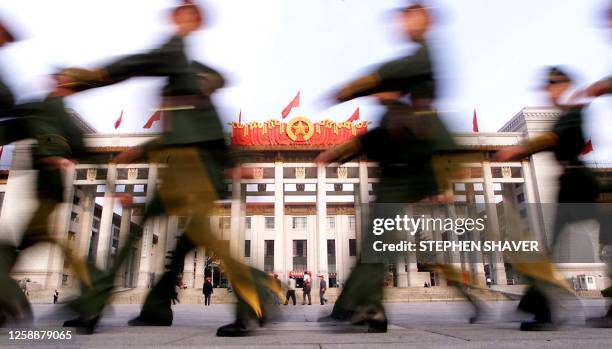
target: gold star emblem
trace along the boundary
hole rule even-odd
[[[297,117],[290,121],[287,125],[287,134],[291,140],[296,141],[308,141],[312,136],[314,132],[314,127],[311,121],[304,117]],[[302,137],[302,139],[298,139],[298,135]]]
[[[308,130],[308,127],[304,122],[300,121],[293,126],[293,130],[296,136],[301,135],[303,136],[306,135],[306,131]]]

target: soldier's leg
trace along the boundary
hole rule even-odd
[[[57,201],[49,198],[43,193],[38,192],[39,200],[38,206],[25,230],[24,234],[18,247],[7,244],[0,245],[0,283],[3,287],[0,287],[0,323],[10,318],[17,319],[23,319],[31,316],[31,307],[27,298],[23,293],[15,280],[10,277],[10,273],[16,262],[20,251],[33,245],[39,242],[49,241],[49,236],[47,231],[48,225],[48,218],[57,205]]]
[[[600,234],[599,241],[601,250],[600,255],[601,260],[606,263],[608,278],[612,279],[612,205],[603,203],[598,211],[598,218],[600,226]],[[612,328],[612,286],[602,290],[601,293],[603,297],[607,302],[606,306],[608,307],[604,316],[587,318],[586,321],[587,325],[591,327],[604,328]]]
[[[171,256],[166,268],[165,272],[149,293],[142,307],[139,317],[130,321],[130,325],[146,325],[171,326],[173,319],[173,314],[171,308],[171,302],[174,294],[175,286],[178,282],[179,274],[183,271],[185,256],[195,247],[191,240],[182,234],[177,241],[175,249]]]
[[[360,263],[354,268],[347,281],[333,308],[331,317],[341,320],[350,320],[358,308],[368,306],[378,310],[384,310],[382,303],[385,268],[383,263]]]
[[[81,333],[92,333],[112,295],[117,273],[120,267],[128,258],[132,245],[139,237],[136,231],[129,230],[124,246],[120,249],[111,268],[105,271],[100,270],[93,262],[88,262],[88,270],[92,280],[92,287],[87,287],[82,284],[80,296],[66,304],[74,312],[79,316],[77,318],[64,322],[64,327],[77,327]],[[152,217],[160,215],[164,212],[163,205],[156,195],[151,202],[147,206],[143,215],[143,226]]]

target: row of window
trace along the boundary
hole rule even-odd
[[[293,270],[307,270],[306,262],[307,258],[307,240],[293,240],[293,247],[292,251],[293,263]],[[274,271],[274,266],[275,240],[264,240],[264,271],[269,272]],[[329,270],[335,270],[336,260],[336,239],[327,239],[327,253]],[[357,255],[357,248],[356,239],[348,239],[349,256],[354,257]],[[251,240],[245,240],[244,251],[244,255],[247,259],[251,257]]]
[[[307,230],[307,217],[303,216],[292,217],[292,230]],[[218,229],[223,230],[230,229],[231,225],[231,217],[220,217],[218,223]],[[275,228],[275,217],[264,217],[264,224],[265,228],[270,230]],[[326,225],[328,230],[332,230],[335,229],[336,224],[336,217],[332,216],[328,216],[326,219]],[[348,222],[349,230],[355,231],[355,216],[348,216]],[[251,229],[251,225],[252,217],[245,217],[245,229]]]

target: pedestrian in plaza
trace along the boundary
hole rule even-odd
[[[53,304],[57,304],[59,299],[59,293],[57,289],[55,289],[53,293]]]
[[[206,306],[210,306],[211,298],[211,297],[214,292],[210,276],[205,281],[203,286],[204,304]]]
[[[305,304],[311,305],[311,297],[312,283],[311,279],[310,272],[305,272],[304,275],[304,282],[302,292],[303,290],[303,301],[302,305],[307,305]],[[308,303],[306,303],[306,298],[308,299]]]
[[[323,304],[327,303],[327,299],[325,297],[325,293],[327,289],[327,284],[323,274],[319,274],[319,291],[320,305],[325,305]]]
[[[286,299],[284,305],[288,305],[289,304],[289,300],[291,299],[294,306],[296,305],[296,296],[295,292],[296,288],[296,281],[292,275],[290,275],[288,280],[287,285]]]
[[[264,325],[267,313],[265,307],[269,285],[263,272],[247,266],[233,257],[223,243],[211,229],[208,219],[216,200],[227,197],[226,173],[232,169],[233,164],[225,139],[222,125],[210,95],[225,83],[221,75],[203,64],[194,62],[187,56],[186,43],[188,37],[204,25],[204,14],[200,7],[190,1],[182,1],[180,5],[172,8],[169,14],[174,31],[172,36],[160,47],[151,51],[122,58],[100,69],[90,70],[74,68],[65,70],[75,82],[105,86],[117,83],[137,76],[165,77],[162,97],[163,131],[161,135],[148,143],[134,147],[116,156],[113,161],[119,165],[145,159],[165,164],[167,169],[153,199],[148,204],[143,215],[143,225],[152,218],[163,215],[188,217],[188,224],[177,240],[175,249],[166,266],[166,271],[148,294],[139,316],[127,322],[132,326],[171,326],[173,315],[170,305],[174,287],[183,268],[185,255],[197,247],[203,247],[219,256],[237,297],[236,319],[233,323],[220,327],[217,331],[217,336],[242,336],[250,334],[250,324]],[[115,264],[105,275],[110,284],[103,285],[72,303],[73,308],[89,308],[90,316],[66,322],[65,326],[93,329],[110,298],[113,287],[112,282],[121,264],[127,260],[132,244],[138,237],[135,232],[130,231],[125,247],[118,254]]]

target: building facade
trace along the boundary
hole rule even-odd
[[[361,241],[360,229],[364,206],[374,199],[373,190],[378,180],[378,166],[363,157],[342,165],[321,166],[312,162],[318,153],[329,146],[329,141],[302,142],[312,137],[322,139],[320,127],[328,127],[332,134],[348,137],[365,130],[364,124],[311,123],[307,118],[297,118],[286,125],[276,121],[254,125],[232,125],[234,133],[241,132],[240,140],[232,135],[232,141],[241,154],[241,166],[253,168],[254,178],[234,178],[228,181],[231,198],[218,202],[210,221],[211,226],[228,245],[233,254],[261,270],[277,273],[282,281],[293,275],[300,280],[305,271],[324,274],[331,287],[343,285],[355,264]],[[117,281],[120,288],[149,287],[162,273],[167,252],[174,248],[175,239],[187,223],[180,217],[157,218],[141,227],[142,212],[163,175],[164,165],[144,163],[124,165],[102,164],[80,164],[65,173],[66,201],[53,217],[53,229],[70,242],[71,246],[103,268],[110,264],[118,248],[124,246],[128,229],[136,230],[140,237],[131,247],[130,256]],[[504,202],[511,202],[520,210],[522,218],[541,228],[538,238],[545,242],[552,225],[552,218],[528,208],[530,203],[555,201],[559,170],[550,154],[537,154],[523,161],[503,163],[489,161],[490,155],[500,148],[516,144],[524,139],[550,129],[558,114],[551,109],[527,108],[516,115],[498,133],[463,133],[455,135],[458,144],[483,153],[481,161],[463,164],[466,176],[452,184],[456,202],[488,203],[486,213],[491,224],[496,225],[505,218],[491,207]],[[29,156],[30,142],[24,141],[15,145],[11,168],[0,187],[3,198],[0,220],[1,238],[16,241],[36,204],[32,190],[36,173],[32,171]],[[71,287],[75,285],[74,275],[55,246],[39,245],[25,252],[13,273],[16,279],[28,279],[42,288]],[[494,284],[518,284],[520,279],[500,254],[484,254],[477,258],[460,253],[448,253],[443,259],[472,274],[481,284],[489,277]],[[414,254],[389,265],[387,285],[397,287],[422,287],[425,282],[434,285],[447,285],[441,276],[424,270]],[[212,276],[216,285],[227,284],[214,256],[199,248],[186,257],[182,281],[188,287],[201,287],[205,276]],[[95,152],[113,154],[149,140],[153,135],[131,134],[116,136],[89,134],[86,144]],[[602,263],[575,263],[559,266],[566,277],[590,282],[588,288],[602,288],[607,284]],[[128,192],[135,197],[135,206],[123,209],[113,193]],[[255,132],[268,136],[258,144],[249,143]]]

